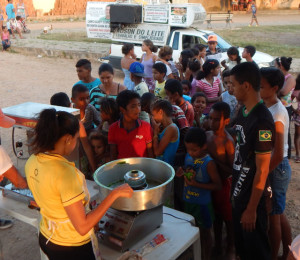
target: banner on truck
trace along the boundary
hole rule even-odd
[[[169,6],[167,5],[148,5],[144,6],[144,22],[155,23],[168,23],[168,18]]]
[[[113,35],[112,39],[115,40],[125,42],[136,43],[140,43],[147,39],[150,39],[154,44],[159,45],[161,46],[166,44],[166,41],[168,36],[169,30],[169,26],[167,25],[159,24],[161,25],[153,24],[136,24],[134,25],[129,25],[125,27],[124,28],[114,32]]]
[[[95,38],[110,39],[112,38],[112,34],[110,31],[110,5],[113,3],[95,2],[87,2],[86,15],[86,22],[87,34],[88,38]]]

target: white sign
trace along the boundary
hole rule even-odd
[[[110,5],[113,3],[93,2],[87,2],[86,15],[86,22],[87,34],[88,38],[94,38],[111,39],[112,35],[110,31],[110,15],[109,17]]]
[[[114,32],[112,38],[115,40],[126,42],[135,43],[140,43],[147,39],[150,39],[154,44],[159,45],[161,46],[166,44],[166,41],[168,36],[169,30],[169,26],[160,24],[161,25],[153,24],[136,24],[132,25],[129,25],[125,27]]]
[[[144,22],[155,23],[168,23],[168,14],[169,6],[167,5],[148,5],[144,6]]]
[[[185,25],[187,22],[187,7],[177,6],[171,6],[170,17],[170,24],[174,25],[178,24],[179,25]]]

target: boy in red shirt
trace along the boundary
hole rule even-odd
[[[177,80],[173,79],[169,79],[166,81],[165,88],[166,94],[168,98],[171,103],[180,107],[183,111],[189,124],[189,126],[193,126],[194,116],[194,110],[191,104],[183,98],[183,92],[182,83]]]
[[[139,120],[139,115],[141,111],[140,97],[139,94],[129,90],[125,90],[119,93],[116,100],[122,115],[121,119],[111,125],[109,129],[108,136],[108,141],[110,148],[111,160],[126,158],[137,157],[148,157],[153,158],[152,139],[152,130],[150,124],[142,120]]]

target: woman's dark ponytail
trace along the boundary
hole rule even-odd
[[[34,154],[49,151],[54,149],[57,142],[63,135],[69,134],[74,137],[79,130],[79,123],[77,118],[73,115],[67,112],[61,111],[57,111],[54,109],[44,109],[39,115],[37,124],[34,130],[34,139],[31,145]]]

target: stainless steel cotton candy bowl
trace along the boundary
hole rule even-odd
[[[124,178],[125,174],[131,171],[142,171],[146,176],[147,188],[140,190],[135,190],[133,196],[130,198],[119,198],[113,203],[111,207],[118,210],[127,211],[141,211],[153,208],[163,204],[170,195],[172,187],[172,181],[175,175],[174,169],[168,164],[159,160],[148,158],[130,158],[126,159],[121,159],[110,162],[98,168],[94,174],[94,180],[99,185],[100,195],[100,199],[103,200],[115,187],[124,183]]]

